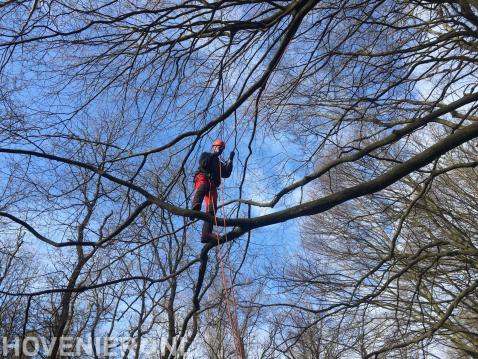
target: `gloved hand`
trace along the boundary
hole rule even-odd
[[[232,161],[235,155],[235,151],[231,151],[230,155],[229,156],[229,160],[231,160]]]

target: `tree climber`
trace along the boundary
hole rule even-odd
[[[199,159],[199,166],[194,178],[195,192],[193,199],[192,206],[192,210],[201,210],[203,200],[205,200],[206,206],[206,212],[214,216],[217,209],[217,189],[221,182],[221,178],[228,178],[231,174],[233,166],[233,159],[235,155],[234,151],[231,152],[228,160],[224,162],[220,157],[225,148],[225,144],[221,139],[216,139],[212,145],[212,152],[203,152]],[[212,233],[213,225],[213,221],[204,221],[202,231],[201,242],[205,243],[213,240],[217,241],[219,237],[217,233]]]

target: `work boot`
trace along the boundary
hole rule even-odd
[[[221,237],[219,234],[215,233],[206,233],[208,234],[203,234],[201,237],[201,243],[205,243],[212,242],[212,241],[217,242],[219,241]]]

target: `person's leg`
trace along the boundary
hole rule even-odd
[[[207,178],[203,175],[198,173],[195,177],[194,181],[195,187],[195,191],[192,202],[192,210],[196,210],[200,211],[201,209],[202,203],[206,195],[209,191],[209,182]],[[189,217],[192,221],[194,218]]]
[[[217,191],[214,185],[210,183],[209,190],[205,196],[206,208],[206,212],[214,216],[217,210]],[[204,221],[202,231],[202,242],[205,242],[213,240],[217,240],[218,236],[212,233],[213,231],[213,225],[214,225],[213,221]]]

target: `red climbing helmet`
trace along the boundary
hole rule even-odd
[[[224,141],[220,140],[222,139],[217,139],[213,142],[212,146],[218,146],[222,149],[225,148],[225,144]]]

